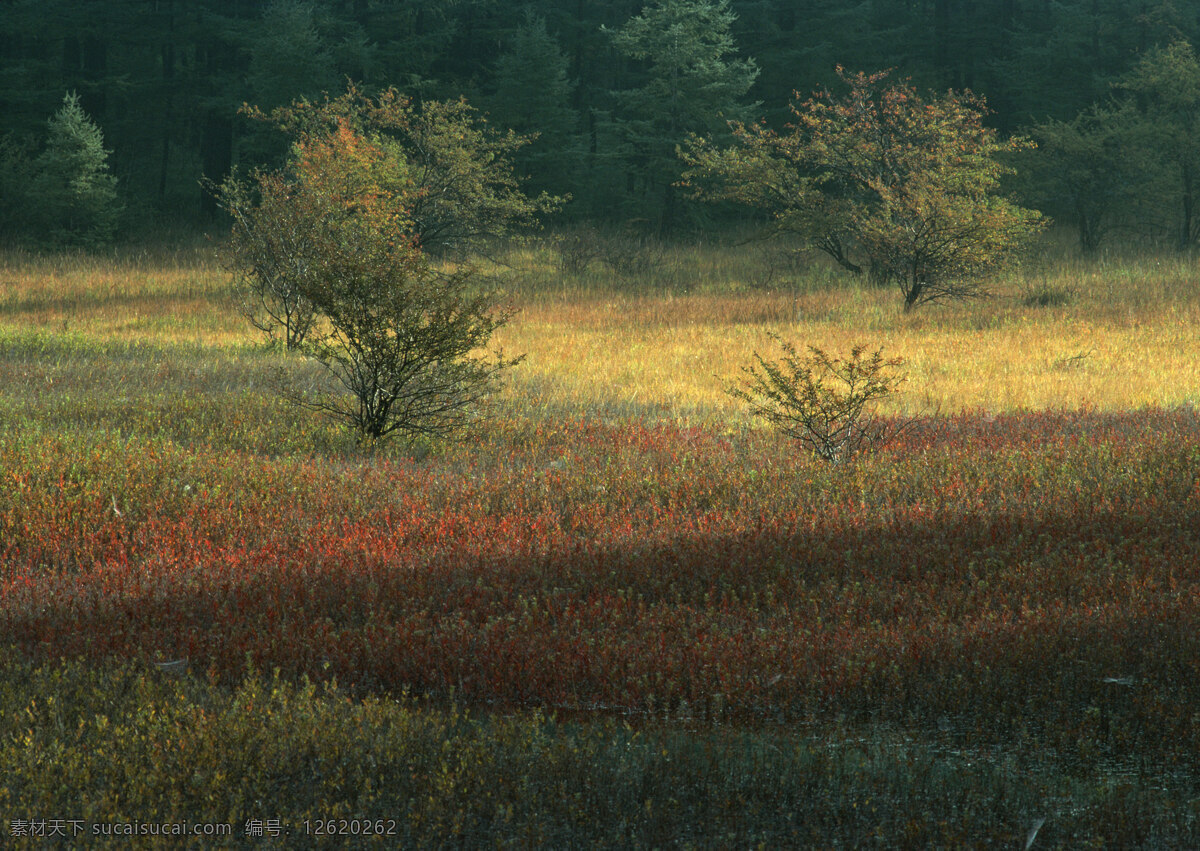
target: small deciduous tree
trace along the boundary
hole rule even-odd
[[[487,238],[507,236],[520,227],[535,225],[539,215],[555,210],[563,200],[544,193],[532,198],[525,195],[513,167],[512,155],[531,140],[512,131],[503,133],[493,130],[466,100],[428,101],[419,106],[393,88],[371,97],[351,84],[344,94],[316,102],[302,100],[266,113],[249,106],[243,111],[252,118],[268,121],[295,137],[317,138],[345,127],[367,141],[381,154],[381,163],[390,163],[395,181],[378,183],[381,200],[389,195],[406,208],[410,233],[422,250],[469,246]]]
[[[768,362],[755,352],[756,365],[742,368],[748,379],[741,387],[730,383],[725,390],[728,394],[749,404],[752,413],[763,418],[789,437],[797,440],[821,459],[835,463],[845,461],[867,448],[882,446],[904,429],[903,424],[881,418],[874,411],[874,404],[897,392],[906,377],[891,372],[905,363],[899,358],[884,360],[881,348],[868,354],[865,345],[854,346],[848,358],[832,357],[818,347],[808,346],[808,356],[801,357],[793,345],[773,335],[784,351],[782,362]]]
[[[1021,139],[999,140],[995,131],[984,125],[985,103],[969,93],[952,93],[926,101],[907,83],[886,84],[888,72],[851,74],[837,70],[849,92],[839,97],[826,90],[792,107],[794,121],[782,135],[761,125],[732,124],[735,145],[723,149],[702,138],[693,138],[683,155],[689,167],[683,177],[704,198],[742,202],[772,211],[777,230],[797,234],[854,273],[868,272],[876,282],[896,284],[903,293],[906,310],[927,302],[982,294],[987,276],[1044,224],[1041,214],[1020,207],[998,194],[999,180],[1008,171],[997,155],[1029,144]]]
[[[413,207],[422,190],[410,181],[410,164],[383,140],[366,137],[345,119],[330,129],[318,124],[298,133],[289,165],[281,172],[257,172],[252,186],[233,178],[217,189],[219,200],[235,217],[229,260],[263,305],[270,303],[264,324],[287,323],[288,343],[318,359],[342,391],[313,395],[289,393],[294,402],[344,420],[366,440],[378,440],[393,434],[446,436],[469,421],[476,404],[519,359],[481,355],[493,332],[510,317],[491,290],[475,281],[469,266],[446,274],[431,263],[414,230]],[[280,306],[286,300],[295,307],[289,314]]]
[[[314,398],[292,396],[299,404],[331,414],[348,423],[363,437],[374,441],[394,433],[442,437],[457,431],[469,422],[477,403],[491,390],[502,371],[520,362],[496,352],[492,358],[476,354],[510,315],[497,307],[491,293],[475,289],[469,268],[446,274],[435,270],[413,241],[388,239],[370,227],[347,228],[320,246],[320,261],[315,273],[307,277],[303,293],[327,323],[306,348],[329,370],[345,393]]]

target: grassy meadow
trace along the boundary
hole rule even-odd
[[[1002,279],[991,299],[901,311],[901,299],[769,246],[616,244],[583,259],[549,239],[505,250],[486,264],[520,310],[495,343],[526,358],[464,441],[359,447],[336,423],[286,404],[277,389],[322,381],[313,365],[266,345],[234,309],[228,278],[206,248],[122,250],[103,256],[0,253],[0,815],[7,845],[40,847],[52,821],[70,833],[140,823],[146,847],[306,847],[1028,847],[1200,848],[1200,265],[1175,256],[1052,257]],[[861,341],[906,359],[907,384],[883,412],[916,422],[896,443],[841,466],[817,461],[754,421],[722,389],[757,352],[778,356],[768,334],[842,353]],[[228,823],[228,837],[149,835],[148,823]],[[130,839],[97,832],[88,843],[126,847]]]

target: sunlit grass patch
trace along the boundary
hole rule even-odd
[[[81,333],[96,339],[181,340],[217,345],[248,339],[243,322],[231,311],[228,276],[216,266],[210,252],[190,251],[171,256],[119,253],[112,257],[88,255],[30,255],[18,252],[0,255],[0,327]]]
[[[742,282],[771,257],[762,246],[683,248],[662,248],[661,262],[678,267],[671,280],[694,278],[704,286],[689,287],[647,276],[632,290],[623,276],[602,264],[584,279],[552,272],[549,248],[518,250],[509,266],[492,270],[514,297],[520,313],[495,339],[507,352],[528,354],[514,382],[543,389],[533,402],[586,411],[592,405],[671,412],[704,410],[720,416],[737,416],[720,387],[769,345],[769,333],[836,352],[866,342],[910,362],[909,394],[894,401],[895,412],[1034,409],[1088,405],[1109,409],[1184,402],[1195,398],[1200,358],[1200,300],[1195,271],[1186,262],[1143,259],[1060,263],[1036,277],[1002,281],[991,300],[931,307],[904,315],[894,290],[865,288],[822,264],[799,265],[772,287],[745,287]],[[234,350],[257,341],[228,298],[228,277],[205,255],[191,253],[160,269],[151,259],[7,256],[0,293],[0,329],[95,341],[139,341]],[[1075,292],[1070,304],[1025,305],[1022,295],[1032,285]]]
[[[890,410],[913,413],[981,408],[995,411],[1092,406],[1113,410],[1150,404],[1176,405],[1195,398],[1200,360],[1200,309],[1191,305],[1165,305],[1134,323],[1084,314],[1052,317],[1029,310],[995,313],[976,305],[910,318],[896,315],[885,323],[860,325],[851,315],[806,319],[792,296],[671,296],[582,304],[526,306],[518,318],[495,338],[507,350],[529,355],[520,370],[528,381],[540,382],[557,402],[585,409],[592,404],[655,399],[672,408],[703,407],[729,415],[733,406],[720,389],[759,353],[773,356],[770,334],[837,353],[861,343],[884,345],[886,354],[906,359],[912,381]],[[869,304],[882,315],[889,307],[885,293],[869,293]]]

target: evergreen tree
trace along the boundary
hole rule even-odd
[[[285,105],[300,97],[313,98],[340,85],[341,80],[335,72],[332,56],[317,27],[313,5],[296,0],[272,0],[247,41],[249,69],[246,79],[251,101],[263,108],[270,109]],[[267,128],[252,125],[238,128],[238,154],[241,159],[259,163],[280,163],[286,153],[284,142]]]
[[[31,216],[42,231],[41,235],[53,241],[96,245],[105,243],[112,238],[121,210],[116,190],[116,178],[110,174],[107,159],[110,152],[104,148],[102,132],[80,106],[78,95],[72,92],[65,96],[62,108],[49,120],[46,149],[36,158]]]
[[[679,213],[677,187],[682,167],[675,151],[692,133],[723,139],[727,121],[747,118],[748,107],[741,103],[759,73],[753,59],[731,59],[735,49],[731,29],[735,19],[727,0],[658,0],[612,34],[614,45],[624,56],[646,63],[644,84],[616,93],[619,111],[618,128],[625,143],[630,172],[645,194],[658,194],[657,215],[660,232],[668,232],[676,225]]]
[[[1120,87],[1129,92],[1150,128],[1148,149],[1158,154],[1166,176],[1166,204],[1176,209],[1174,229],[1176,246],[1181,252],[1194,246],[1200,237],[1200,61],[1191,45],[1185,41],[1176,41],[1168,47],[1151,50],[1123,80]]]
[[[333,70],[332,58],[316,29],[313,6],[294,0],[273,0],[265,11],[252,45],[248,81],[254,102],[264,108],[282,106],[301,96],[313,97],[333,87],[338,80]]]
[[[1044,122],[1049,117],[1068,121],[1105,97],[1116,78],[1126,71],[1138,52],[1146,48],[1142,42],[1148,35],[1138,22],[1141,0],[1077,0],[1051,4],[1040,10],[1018,8],[1009,18],[1000,47],[989,52],[989,74],[981,90],[988,93],[989,103],[1002,112],[996,123],[1003,127]]]
[[[30,185],[33,172],[31,153],[32,142],[22,143],[9,134],[0,137],[0,242],[19,236],[28,226],[28,218]]]
[[[528,186],[531,190],[561,194],[576,183],[581,152],[578,137],[579,116],[571,106],[573,85],[568,78],[568,61],[554,38],[547,30],[544,19],[529,17],[525,23],[511,35],[508,46],[497,61],[495,69],[496,89],[489,102],[492,123],[531,137],[531,144],[513,154],[517,172],[529,175]]]
[[[728,93],[707,88],[730,65],[755,81],[731,105],[761,99],[771,126],[785,124],[790,93],[836,86],[835,66],[893,68],[923,88],[967,87],[984,95],[995,112],[987,121],[1003,133],[1051,119],[1072,120],[1157,49],[1200,38],[1200,17],[1181,0],[756,0],[522,0],[518,5],[495,0],[154,0],[3,0],[0,4],[0,134],[23,142],[44,135],[45,117],[57,109],[64,91],[78,91],[82,108],[104,131],[111,170],[132,213],[157,219],[165,211],[194,215],[198,177],[221,181],[233,165],[280,164],[283,152],[235,118],[238,105],[248,101],[271,106],[315,94],[348,77],[375,91],[394,84],[418,101],[496,96],[488,105],[500,123],[542,133],[514,162],[542,188],[570,188],[576,205],[599,218],[642,215],[672,221],[672,151],[690,129],[707,136],[724,127],[717,114],[746,119],[730,107]],[[517,57],[536,58],[541,50],[543,77],[522,93]],[[523,122],[521,99],[534,112],[555,106],[539,128]],[[561,113],[561,57],[565,57],[569,112]],[[733,61],[732,44],[757,65]],[[529,8],[530,21],[513,13],[513,8]],[[1172,228],[1182,203],[1172,202]],[[566,144],[560,146],[555,134],[565,127]]]

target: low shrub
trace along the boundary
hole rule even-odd
[[[902,359],[883,360],[881,348],[867,355],[865,346],[854,346],[848,358],[832,357],[818,347],[808,346],[809,355],[801,358],[792,344],[771,335],[783,347],[785,355],[781,363],[767,362],[755,351],[757,365],[742,369],[749,378],[744,387],[730,385],[726,390],[730,395],[749,404],[752,412],[799,442],[823,460],[836,463],[848,460],[866,448],[883,446],[903,429],[902,425],[877,417],[871,409],[875,403],[895,393],[906,378],[888,371],[904,364]]]

